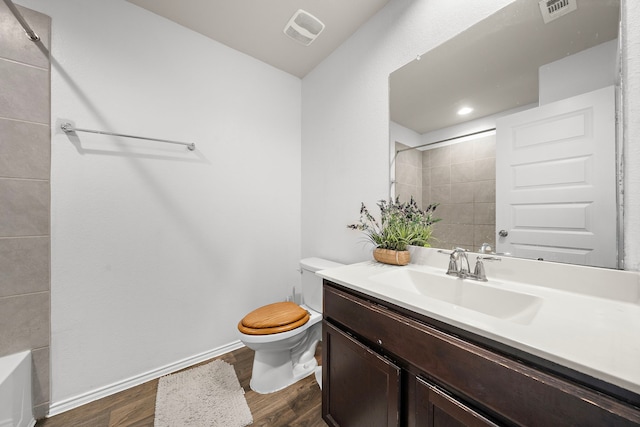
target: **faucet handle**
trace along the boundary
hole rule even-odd
[[[503,259],[495,256],[478,256],[477,259],[478,260],[496,261],[500,261]]]
[[[456,247],[451,250],[452,251],[447,251],[442,249],[438,249],[437,252],[443,254],[449,255],[450,256],[455,255],[456,257],[458,253],[463,253],[470,252],[468,251],[470,250],[459,247]]]
[[[452,253],[449,262],[448,269],[446,273],[446,274],[451,275],[455,275],[457,276],[459,272],[457,264],[457,260],[455,256],[454,258],[454,253]]]
[[[459,256],[458,257],[459,252],[457,249],[453,249],[451,252],[440,250],[436,251],[439,253],[445,254],[449,256],[449,261],[448,268],[446,274],[451,275],[458,276],[460,271],[457,263]]]
[[[476,280],[483,281],[487,281],[486,274],[484,266],[482,262],[482,257],[478,256],[476,260],[476,262],[473,275],[476,279]]]
[[[488,281],[485,270],[484,265],[482,261],[484,260],[491,261],[501,261],[501,258],[493,256],[477,256],[473,275],[477,280],[482,281]]]

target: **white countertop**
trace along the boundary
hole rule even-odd
[[[640,275],[628,272],[581,267],[535,262],[503,259],[502,263],[485,263],[490,283],[474,282],[482,286],[492,286],[538,297],[542,300],[533,315],[519,320],[499,318],[412,292],[383,285],[372,276],[398,269],[411,269],[438,275],[446,275],[447,258],[430,253],[425,264],[410,264],[404,267],[392,266],[370,261],[319,271],[318,275],[343,286],[372,296],[542,358],[640,394]],[[558,286],[522,283],[501,278],[512,276],[515,268],[523,270],[525,278],[536,276],[535,271],[545,270],[545,264],[556,270]],[[605,282],[586,283],[592,279]],[[581,281],[579,288],[574,285],[574,281]],[[498,268],[492,264],[501,264]]]

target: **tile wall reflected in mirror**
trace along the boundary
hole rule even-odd
[[[424,208],[433,203],[439,203],[435,216],[443,219],[434,225],[434,229],[432,246],[445,249],[456,247],[472,248],[477,251],[483,243],[488,243],[495,249],[495,134],[425,150],[414,149],[398,153],[396,160],[396,172],[395,193],[403,202],[408,201],[411,196]],[[396,151],[408,148],[404,145],[396,142]]]

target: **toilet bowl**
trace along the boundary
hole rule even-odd
[[[288,302],[270,304],[252,311],[239,322],[238,329],[241,341],[255,352],[250,387],[258,393],[265,394],[280,390],[315,372],[318,366],[315,357],[316,347],[322,336],[322,279],[315,275],[315,271],[341,266],[341,264],[318,258],[307,258],[300,261],[302,276],[302,291],[303,303],[298,306],[294,303]]]

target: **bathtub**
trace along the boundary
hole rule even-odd
[[[31,381],[31,373],[32,367],[30,350],[6,356],[0,358],[0,427],[32,427],[36,424],[32,414]]]

